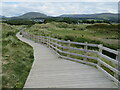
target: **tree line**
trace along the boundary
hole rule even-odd
[[[48,18],[45,18],[44,22],[38,22],[40,21],[37,22],[33,20],[35,19],[13,19],[2,21],[2,22],[12,25],[32,25],[37,23],[42,24],[43,23],[56,22],[64,22],[70,24],[84,24],[84,23],[88,24],[101,23],[106,23],[110,24],[110,21],[106,20],[98,20],[94,19],[96,20],[92,19],[93,20],[86,19],[72,18],[68,18],[64,17],[66,18],[56,17],[52,17]],[[38,18],[36,19],[40,19],[42,18]]]

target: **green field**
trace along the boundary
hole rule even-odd
[[[85,42],[99,44],[103,44],[103,45],[108,47],[111,48],[116,49],[120,48],[119,46],[118,48],[118,26],[120,26],[120,25],[116,24],[103,24],[105,23],[101,24],[77,24],[79,25],[75,24],[69,24],[61,22],[50,22],[52,23],[40,24],[36,24],[32,26],[25,31],[27,31],[33,34],[38,35],[46,35],[52,37],[59,38],[57,39],[69,40],[79,42]]]
[[[17,29],[21,26],[8,25],[3,23],[2,25],[1,23],[2,27],[2,75],[3,73],[2,78],[2,88],[21,88],[23,87],[28,75],[32,65],[34,59],[33,52],[33,48],[30,46],[24,43],[17,39],[16,34],[19,30]]]

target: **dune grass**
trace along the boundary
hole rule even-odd
[[[79,24],[79,25],[63,23],[61,22],[62,23],[54,22],[50,22],[52,23],[40,24],[36,24],[31,27],[30,28],[25,31],[27,31],[33,34],[38,35],[49,35],[49,36],[61,39],[68,40],[68,39],[72,41],[83,42],[93,43],[98,44],[98,43],[113,49],[117,49],[120,48],[118,45],[118,26],[120,25],[116,24],[111,25],[107,24]]]
[[[2,27],[2,75],[3,73],[2,78],[2,88],[22,88],[24,85],[30,70],[34,59],[33,52],[33,48],[30,46],[24,43],[17,39],[16,34],[18,31],[18,29],[16,29],[20,26],[14,26],[8,25],[3,23],[2,25],[1,23]]]

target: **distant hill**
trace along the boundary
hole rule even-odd
[[[117,20],[118,18],[118,14],[108,13],[101,13],[99,14],[65,14],[60,16],[60,17],[64,17],[77,18],[93,18],[100,19],[113,20]]]
[[[24,18],[28,19],[33,18],[44,18],[48,17],[48,16],[42,13],[36,12],[29,12],[27,13],[17,17],[11,17],[14,18]]]
[[[84,19],[96,19],[105,20],[109,20],[111,22],[118,22],[118,14],[108,13],[100,13],[98,14],[66,14],[58,16],[57,18],[61,18],[66,17],[75,18],[79,19],[77,18]],[[14,17],[10,17],[8,18],[4,16],[0,16],[0,18],[4,17],[4,18],[9,20],[10,19],[25,19],[38,18],[48,18],[53,16],[48,16],[45,14],[38,12],[29,12],[27,13],[26,13],[20,16]]]
[[[7,18],[4,16],[0,15],[0,18]]]

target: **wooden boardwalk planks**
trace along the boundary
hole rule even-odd
[[[106,78],[104,74],[94,67],[88,65],[82,64],[59,58],[58,57],[54,52],[45,46],[41,44],[35,43],[32,41],[24,38],[18,34],[17,35],[17,36],[20,40],[29,44],[33,47],[34,51],[34,62],[32,68],[25,84],[24,88],[113,88],[117,87],[114,83],[107,78]]]

